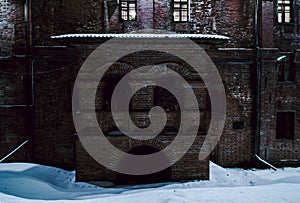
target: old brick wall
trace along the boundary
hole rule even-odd
[[[74,169],[74,136],[75,132],[71,110],[71,102],[72,90],[78,68],[78,59],[75,51],[61,47],[56,48],[34,48],[35,82],[34,90],[35,96],[34,121],[34,148],[35,152],[34,161],[41,164],[56,166],[71,170]]]
[[[167,30],[171,30],[172,28],[172,11],[170,7],[170,1],[159,0],[155,0],[154,3],[154,23],[153,27],[154,29]]]
[[[11,55],[14,53],[14,49],[20,49],[18,48],[24,49],[25,39],[25,30],[24,17],[24,12],[23,3],[19,1],[13,0],[1,0],[0,3],[0,56],[3,55]]]
[[[292,9],[293,11],[293,22],[291,23],[281,24],[277,22],[277,3],[273,4],[273,14],[274,19],[273,23],[274,27],[274,33],[275,47],[279,48],[282,51],[290,51],[298,49],[300,44],[300,40],[299,36],[300,30],[300,12],[299,14],[300,8],[300,1],[298,0],[294,0]],[[272,23],[270,20],[270,24]],[[276,2],[278,1],[273,1]]]
[[[253,58],[255,58],[255,50],[249,49],[224,49],[220,48],[217,52],[209,52],[218,69],[223,80],[227,97],[227,113],[225,127],[218,145],[214,153],[213,161],[214,161],[223,166],[231,167],[239,165],[244,166],[252,160],[253,156],[253,150],[254,142],[253,144],[254,128],[253,118],[255,115],[255,111],[254,106],[256,101],[255,96],[254,72],[254,63]],[[240,128],[233,127],[240,122],[241,126]]]
[[[25,80],[26,76],[25,71],[25,63],[23,59],[12,59],[0,60],[1,71],[0,74],[0,112],[1,110],[0,119],[0,157],[2,158],[13,150],[25,141],[29,139],[29,137],[26,132],[27,127],[26,117],[27,119],[26,95]],[[5,161],[25,161],[30,160],[29,144],[28,144],[20,150],[15,154]]]
[[[253,118],[255,114],[254,106],[255,102],[254,87],[253,81],[255,68],[254,64],[255,50],[249,49],[224,49],[220,48],[219,50],[213,49],[207,50],[210,55],[217,66],[225,85],[228,105],[227,110],[227,118],[225,128],[218,146],[214,161],[223,166],[244,166],[250,162],[253,158],[254,127]],[[173,180],[196,178],[207,178],[207,164],[196,161],[196,157],[199,152],[206,130],[198,135],[199,140],[182,160],[172,167],[172,176]],[[101,179],[104,174],[107,177],[112,177],[108,180],[115,181],[114,176],[107,176],[111,171],[105,170],[91,159],[86,157],[87,155],[80,143],[76,143],[76,163],[78,174],[78,180],[84,180]],[[133,68],[149,64],[164,62],[164,54],[148,51],[142,53],[129,55],[119,61],[127,65],[114,69],[111,74],[118,74],[122,76]],[[156,104],[155,96],[152,96],[154,90],[145,89],[137,95],[133,97],[132,118],[139,127],[146,127],[148,122],[147,116],[142,116],[146,113],[140,110],[147,109]],[[197,78],[193,86],[197,87],[195,90],[201,109],[201,124],[204,120],[204,125],[203,129],[207,129],[210,122],[209,111],[206,106],[207,93],[201,90],[202,83]],[[175,57],[168,56],[168,67],[178,72],[193,83],[192,74],[192,70],[187,66]],[[114,129],[111,114],[107,111],[103,111],[101,105],[98,107],[100,112],[98,121],[105,134]],[[122,146],[127,138],[121,135],[109,134],[107,138],[117,146]],[[169,113],[169,125],[175,127],[175,132],[179,122],[175,114]],[[164,136],[162,134],[161,138],[164,143],[170,143],[172,135]],[[234,129],[235,123],[242,123],[242,127],[238,129]],[[163,98],[163,102],[167,101],[168,96],[163,94],[159,96]],[[194,171],[191,167],[195,167],[195,171],[199,173],[190,172],[186,173],[186,171]],[[83,167],[87,159],[89,167]],[[88,84],[80,90],[85,93],[84,88],[88,88]],[[99,85],[105,87],[105,81]],[[100,97],[99,103],[104,104]],[[192,162],[199,163],[199,165],[191,164]],[[140,112],[135,112],[135,107]],[[174,64],[179,64],[183,65],[181,70],[181,66]],[[136,103],[134,102],[135,98],[138,99]],[[140,104],[138,101],[145,101]],[[89,174],[95,174],[90,177]],[[89,116],[87,111],[86,116]]]
[[[198,136],[193,146],[189,150],[186,155],[175,164],[171,166],[171,179],[166,181],[178,181],[194,179],[209,179],[209,166],[207,160],[201,161],[198,160],[198,153],[200,149],[202,143],[204,139],[204,136]],[[118,178],[118,174],[113,171],[106,168],[95,161],[86,151],[82,146],[79,140],[76,140],[76,181],[96,181],[98,180],[116,182],[120,181]],[[143,141],[131,140],[123,135],[110,135],[106,138],[119,149],[126,152],[138,146],[151,146],[160,150],[163,150],[172,140],[172,136],[168,135],[160,135],[156,138],[148,141]],[[117,168],[122,160],[120,157],[116,158],[112,153],[107,155],[111,160],[110,165]]]
[[[14,20],[11,16],[14,11],[12,11],[14,6],[12,5],[11,5],[10,1],[5,0],[1,0],[0,3],[1,7],[0,16],[1,16],[0,21],[0,33],[1,31],[0,38],[0,46],[1,48],[0,53],[3,54],[10,54],[12,50],[11,51],[12,47],[14,38],[14,24],[13,20]]]
[[[296,58],[296,81],[286,81],[284,82],[278,81],[276,65],[277,63],[277,58],[280,56],[279,49],[271,49],[273,50],[264,49],[262,52],[262,76],[261,81],[262,85],[261,100],[261,127],[260,152],[262,157],[271,162],[278,165],[291,164],[299,164],[300,133],[299,132],[300,127],[299,116],[299,101],[298,97],[299,93],[299,71],[297,71],[299,67],[299,58]],[[283,123],[276,123],[276,112],[295,112],[295,120],[294,139],[276,139],[276,125],[283,125]],[[280,161],[285,159],[287,162]]]
[[[273,1],[262,1],[262,3],[261,8],[262,6],[261,13],[261,27],[260,25],[261,31],[261,47],[274,47],[274,23],[274,5]],[[276,17],[275,20],[277,20]]]
[[[88,0],[90,1],[78,0],[74,1],[68,0],[54,0],[48,1],[41,0],[37,1],[32,1],[32,16],[33,40],[35,45],[52,45],[56,43],[50,40],[50,36],[54,35],[74,33],[99,33],[103,32],[104,21],[103,10],[103,4],[102,0]]]
[[[186,23],[178,23],[172,22],[172,5],[170,0],[166,1],[157,0],[150,3],[147,1],[141,0],[137,1],[138,9],[137,21],[129,22],[121,22],[119,14],[119,5],[114,1],[108,1],[106,11],[102,0],[95,0],[85,1],[81,0],[71,1],[67,0],[61,1],[54,0],[50,1],[38,0],[40,1],[32,1],[32,34],[34,44],[39,44],[52,45],[56,43],[50,40],[50,35],[55,35],[71,33],[81,33],[126,32],[149,28],[159,29],[184,33],[196,33],[221,34],[231,37],[231,42],[226,46],[236,46],[249,47],[253,46],[254,36],[254,4],[253,0],[243,1],[233,0],[235,1],[216,0],[192,1],[190,5],[190,20]],[[2,52],[10,53],[12,48],[12,44],[17,45],[20,49],[24,44],[24,31],[23,4],[18,1],[9,1],[3,0],[1,26],[3,27],[1,36],[3,40]],[[154,7],[145,13],[145,7]]]
[[[70,106],[71,94],[77,71],[84,60],[93,49],[104,41],[89,40],[77,42],[71,41],[53,41],[48,38],[52,35],[71,33],[95,33],[114,32],[119,33],[138,30],[144,28],[152,28],[183,33],[201,33],[226,35],[231,38],[228,43],[217,45],[208,41],[200,45],[207,48],[221,75],[225,85],[228,103],[226,126],[220,142],[215,152],[214,160],[222,166],[235,166],[250,161],[253,156],[253,144],[255,125],[254,119],[255,105],[255,67],[255,50],[249,49],[254,47],[254,0],[241,1],[235,0],[192,0],[190,8],[190,21],[186,23],[172,23],[172,14],[171,1],[156,0],[151,3],[144,0],[138,0],[138,17],[136,22],[120,22],[118,5],[116,1],[107,1],[107,12],[102,0],[50,1],[39,0],[32,3],[33,33],[34,45],[67,45],[78,47],[77,51],[68,49],[64,47],[37,47],[33,49],[33,57],[36,70],[35,83],[35,93],[36,99],[34,127],[35,143],[35,161],[44,164],[48,164],[70,169],[76,164],[78,170],[82,170],[82,180],[88,174],[95,174],[90,177],[97,177],[97,167],[102,170],[101,166],[95,166],[93,160],[85,154],[79,143],[75,144],[75,130],[73,124]],[[262,1],[262,17],[261,34],[263,47],[278,47],[278,50],[262,50],[261,76],[262,90],[260,156],[272,162],[282,159],[299,159],[299,111],[300,106],[297,98],[299,87],[298,70],[295,83],[279,84],[276,77],[275,62],[280,51],[295,51],[299,46],[298,32],[299,28],[298,21],[291,28],[279,26],[276,21],[276,3]],[[23,4],[19,1],[2,0],[0,13],[1,55],[9,55],[15,52],[24,53],[25,38],[24,31]],[[25,71],[25,65],[14,59],[9,62],[0,62],[1,67],[5,67],[3,71],[16,72],[14,66],[18,67],[19,75],[1,74],[0,99],[3,104],[25,103],[24,82],[20,75]],[[3,146],[13,147],[25,138],[24,132],[25,120],[25,110],[21,108],[3,109],[0,122],[1,126],[0,132]],[[133,99],[133,117],[138,126],[144,126],[146,117],[140,110],[156,103],[172,100],[169,94],[162,91],[162,98],[160,102],[153,98],[149,99],[156,90],[150,88],[139,92]],[[276,114],[277,110],[296,111],[295,140],[276,140]],[[170,63],[164,60],[162,53],[146,52],[138,55],[138,60],[132,56],[120,61],[113,72],[123,76],[127,71],[154,61],[159,64]],[[195,83],[195,89],[199,102],[207,101],[205,90],[196,78],[190,78],[191,73],[185,64],[172,57],[171,62],[168,66]],[[179,179],[185,175],[184,170],[191,167],[191,161],[196,155],[190,152],[184,159],[172,168],[174,179]],[[100,124],[107,133],[115,127],[108,112],[102,112],[99,118]],[[209,110],[203,105],[201,111],[205,122],[201,128],[203,133],[209,123]],[[174,112],[170,112],[168,126],[176,129],[178,125],[178,120]],[[203,178],[207,177],[207,162],[194,166],[204,172],[198,176]],[[97,98],[97,107],[100,112],[104,105],[101,93]],[[21,159],[26,159],[26,148],[17,157]],[[153,13],[142,11],[153,5]],[[11,123],[18,117],[17,129]],[[299,7],[299,1],[295,1],[295,14]],[[99,84],[100,91],[109,79]],[[196,178],[198,174],[191,172],[188,176]],[[1,155],[7,153],[8,148],[4,147]],[[197,151],[200,143],[192,150]],[[296,68],[300,67],[298,58]],[[84,88],[78,91],[84,94]],[[84,167],[86,162],[90,167]],[[145,102],[139,104],[140,99]],[[152,18],[148,23],[147,18]],[[76,54],[79,49],[81,54]],[[199,143],[202,138],[200,133]],[[219,47],[231,47],[217,49]],[[237,129],[232,128],[237,125]],[[76,162],[74,157],[76,153]]]
[[[204,87],[198,77],[193,78],[190,68],[183,67],[184,63],[176,57],[153,51],[143,51],[145,52],[134,53],[120,59],[104,76],[104,80],[100,82],[97,95],[99,99],[96,106],[99,125],[109,141],[115,146],[126,152],[139,145],[147,145],[162,149],[172,142],[178,130],[179,118],[177,112],[179,109],[175,107],[171,108],[172,104],[163,105],[169,101],[170,93],[152,88],[145,88],[140,91],[132,98],[131,117],[134,123],[139,127],[147,127],[149,123],[148,113],[149,109],[161,102],[161,106],[169,108],[168,113],[167,129],[154,139],[145,142],[133,140],[119,133],[112,119],[111,110],[104,106],[103,93],[105,86],[112,82],[112,79],[117,76],[123,76],[136,67],[152,64],[160,64],[169,67],[188,79],[192,82],[203,110],[201,120],[206,120],[206,90],[202,91],[198,88]],[[198,179],[208,179],[208,164],[207,160],[200,162],[198,159],[198,153],[205,137],[203,134],[207,129],[207,122],[202,122],[203,128],[194,145],[180,162],[171,167],[171,180]],[[117,174],[101,166],[96,162],[87,154],[78,141],[76,141],[76,162],[77,180],[82,181],[101,180],[118,181]],[[90,118],[90,110],[86,108],[86,103],[94,102],[87,98],[80,104],[79,110],[81,115]],[[91,86],[87,80],[78,87],[79,95],[84,96],[85,90]],[[83,44],[78,47],[81,51],[83,57],[86,57],[88,47],[91,51],[96,47],[88,46],[84,46]],[[119,161],[115,160],[112,154],[107,154],[112,160],[111,164],[118,168]],[[130,85],[136,85],[140,81],[137,79]],[[195,84],[200,82],[199,87]],[[92,121],[90,123],[92,128],[93,126]],[[127,122],[123,118],[122,122]],[[90,129],[82,129],[87,131]],[[160,100],[159,98],[165,98]]]
[[[277,1],[267,1],[262,3],[262,34],[261,32],[262,47],[266,48],[260,51],[261,63],[261,109],[260,142],[260,156],[273,163],[281,166],[285,164],[299,164],[299,105],[298,101],[299,89],[299,67],[298,58],[292,59],[292,63],[294,63],[296,71],[295,81],[286,81],[284,82],[278,81],[277,70],[278,65],[277,58],[283,55],[281,52],[298,54],[297,50],[299,46],[299,1],[294,1],[293,7],[294,23],[279,24],[277,20]],[[276,138],[276,129],[277,125],[284,125],[281,123],[277,123],[277,112],[295,112],[295,120],[294,139],[280,139]],[[268,47],[275,47],[272,49],[266,49]],[[281,160],[286,160],[286,162],[280,161]]]
[[[0,0],[0,65],[1,69],[0,74],[0,151],[0,157],[2,158],[12,151],[26,140],[31,139],[27,132],[29,126],[27,120],[29,106],[27,108],[28,102],[26,98],[31,96],[26,87],[28,76],[26,72],[27,61],[23,55],[25,51],[25,34],[24,11],[23,2],[12,0]],[[12,156],[4,161],[27,161],[31,160],[30,142]],[[16,54],[20,54],[20,56],[15,57]]]
[[[153,12],[153,16],[147,12],[145,13],[140,10],[149,4],[149,2],[142,0],[138,0],[137,3],[138,9],[136,21],[127,21],[121,22],[119,14],[119,5],[115,3],[108,3],[108,10],[111,15],[109,15],[109,25],[107,28],[106,32],[115,32],[120,33],[125,32],[136,31],[145,28],[159,29],[181,33],[215,34],[219,34],[228,36],[231,38],[230,42],[225,46],[232,47],[253,47],[255,42],[254,29],[254,10],[255,2],[252,0],[243,1],[235,0],[228,1],[224,0],[192,0],[190,4],[189,11],[189,22],[173,22],[172,15],[172,1],[168,0],[164,1],[158,0],[153,1],[154,7]],[[149,26],[143,26],[150,22]]]

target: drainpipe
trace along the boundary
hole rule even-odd
[[[104,0],[104,14],[105,28],[105,32],[106,34],[109,30],[109,26],[110,28],[109,22],[108,9],[107,0]]]
[[[32,59],[32,49],[32,35],[31,14],[31,0],[25,0],[24,12],[25,30],[26,35],[25,42],[26,40],[25,54],[27,55],[26,66],[26,75],[27,73],[26,80],[27,78],[26,87],[26,102],[27,106],[26,113],[26,124],[25,128],[26,130],[27,138],[30,142],[28,146],[29,156],[29,160],[30,158],[32,162],[34,158],[34,145],[33,140],[34,142],[33,135],[34,137],[33,126],[33,116],[34,94],[34,84],[33,86],[34,80],[34,63]]]
[[[255,38],[256,56],[255,60],[256,66],[256,74],[257,84],[256,91],[256,126],[254,138],[254,154],[255,154],[259,155],[260,147],[260,127],[261,109],[261,103],[260,105],[261,99],[261,77],[260,50],[259,45],[260,41],[259,36],[260,38],[260,28],[259,30],[260,24],[260,19],[259,15],[260,5],[259,0],[256,0],[255,5]]]

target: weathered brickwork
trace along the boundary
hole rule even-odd
[[[276,14],[277,10],[277,4],[274,3],[273,9],[273,13],[275,13],[275,15],[273,15],[274,19],[274,23],[275,43],[275,47],[280,48],[280,50],[282,50],[289,51],[298,49],[300,44],[299,43],[299,35],[300,31],[299,27],[300,23],[299,18],[300,14],[299,13],[300,5],[300,1],[298,0],[294,0],[292,10],[294,18],[292,23],[288,23],[282,24],[277,22],[277,18]]]
[[[284,24],[277,22],[277,2],[267,1],[262,3],[263,16],[262,14],[261,41],[262,47],[266,49],[260,49],[261,63],[261,100],[260,153],[263,158],[279,166],[286,165],[295,165],[299,164],[299,104],[298,100],[299,90],[299,55],[297,50],[299,46],[299,1],[294,1],[292,10],[294,18],[293,22]],[[276,135],[277,134],[276,130],[278,126],[284,125],[284,123],[277,123],[277,112],[295,112],[294,138],[292,139],[277,138]],[[291,65],[294,69],[295,81],[279,81],[279,62],[277,59],[286,54],[290,54],[291,58]],[[273,47],[272,49],[268,49],[268,47]]]
[[[18,146],[28,139],[26,132],[27,127],[26,116],[27,111],[26,94],[25,82],[26,76],[25,67],[26,67],[23,59],[16,59],[12,59],[0,60],[1,71],[0,78],[0,112],[1,110],[0,119],[0,156],[3,157],[9,153],[13,150]],[[23,161],[30,160],[29,146],[26,147],[16,153],[15,156],[9,158],[7,161]],[[18,68],[16,71],[16,66]]]
[[[267,47],[274,47],[274,9],[274,5],[273,1],[263,1],[262,4],[262,15],[261,36],[264,36],[262,37],[261,38],[261,46],[266,48]]]
[[[131,118],[136,126],[141,128],[149,126],[150,122],[148,112],[153,106],[158,105],[162,106],[167,112],[168,120],[164,131],[154,139],[144,142],[131,139],[119,132],[113,120],[110,110],[110,101],[107,106],[106,95],[112,96],[106,90],[113,91],[114,86],[110,83],[115,83],[114,79],[120,80],[126,74],[135,68],[151,64],[159,64],[162,66],[166,66],[176,71],[188,80],[189,80],[197,93],[199,101],[201,104],[201,120],[203,120],[200,128],[199,135],[193,146],[181,161],[171,167],[169,180],[202,179],[208,179],[208,161],[198,161],[198,153],[203,142],[209,123],[205,122],[209,113],[207,110],[206,94],[205,87],[198,77],[193,76],[191,68],[182,65],[185,64],[176,57],[153,51],[146,51],[138,53],[134,53],[122,58],[113,66],[108,70],[104,76],[105,79],[100,83],[97,93],[99,99],[98,102],[106,105],[96,105],[97,109],[98,122],[102,130],[106,135],[107,139],[115,146],[123,151],[128,152],[138,146],[150,146],[159,150],[163,149],[171,143],[178,131],[180,123],[179,110],[178,105],[174,97],[169,93],[160,89],[152,87],[145,88],[139,91],[133,96],[131,106]],[[109,181],[120,182],[120,176],[107,169],[105,169],[89,157],[77,139],[76,144],[76,168],[78,180],[90,181],[103,179]],[[88,99],[84,94],[91,84],[86,80],[78,87],[80,96],[86,98],[79,105],[79,112],[88,119],[92,117],[87,105],[95,102]],[[110,165],[117,168],[122,161],[120,158],[115,159],[114,155],[108,154],[111,159]],[[90,126],[82,131],[90,137],[89,130],[94,127],[92,121],[84,124]],[[77,47],[82,51],[82,57],[86,57],[85,55],[87,47],[81,45]],[[153,68],[153,72],[164,71],[164,69],[160,70],[158,66]],[[131,82],[133,86],[139,83],[138,77],[137,80]],[[190,125],[181,121],[182,125]],[[121,118],[123,123],[128,121]],[[96,47],[90,47],[91,51]],[[181,153],[179,150],[173,153]],[[190,114],[192,117],[193,113],[191,110]],[[189,173],[184,172],[189,169]]]
[[[81,181],[104,180],[117,182],[126,177],[106,169],[89,156],[79,141],[73,124],[71,104],[73,86],[77,96],[86,98],[82,103],[78,103],[78,112],[87,118],[92,118],[88,105],[95,102],[85,95],[92,84],[85,82],[74,88],[74,81],[81,65],[93,50],[108,39],[80,39],[52,40],[51,35],[75,33],[113,33],[136,32],[144,28],[151,32],[156,29],[156,33],[170,32],[200,34],[217,34],[231,37],[228,42],[209,39],[194,40],[205,49],[215,64],[223,80],[227,97],[227,116],[224,130],[218,145],[209,158],[222,166],[254,166],[254,153],[258,153],[264,159],[278,165],[299,165],[300,161],[300,105],[298,97],[299,93],[300,64],[299,39],[300,23],[298,14],[300,1],[294,1],[294,22],[287,24],[277,24],[277,1],[259,1],[258,27],[255,28],[255,0],[242,1],[236,0],[190,0],[188,22],[173,22],[173,0],[137,0],[137,12],[136,21],[122,21],[120,17],[120,5],[118,0],[105,1],[101,0],[62,0],[40,0],[32,1],[28,25],[24,21],[24,2],[13,0],[0,0],[0,66],[2,72],[0,78],[0,156],[2,157],[28,138],[30,142],[7,161],[32,161],[43,164],[56,166],[71,170],[76,169],[77,180]],[[131,152],[142,149],[161,150],[173,141],[181,123],[178,113],[178,104],[169,92],[153,86],[141,89],[133,97],[131,103],[131,118],[138,127],[147,127],[150,123],[148,112],[151,107],[159,104],[166,110],[168,118],[164,131],[154,139],[146,141],[137,141],[120,134],[112,117],[110,107],[110,97],[117,82],[125,75],[132,70],[145,65],[154,64],[158,66],[154,71],[160,71],[159,67],[168,68],[174,70],[188,81],[193,89],[198,101],[201,118],[198,135],[192,147],[181,160],[164,171],[165,180],[209,179],[208,160],[198,161],[198,155],[210,123],[210,100],[205,86],[200,78],[190,66],[174,56],[154,51],[144,51],[123,57],[111,67],[99,84],[96,97],[96,108],[98,123],[109,141],[124,152]],[[294,139],[276,138],[276,128],[282,123],[276,123],[278,112],[295,112]],[[296,71],[295,81],[284,82],[278,81],[278,58],[285,54],[291,54]],[[123,159],[118,159],[113,155],[109,155],[113,167],[120,167]],[[32,84],[27,83],[30,79],[30,70],[34,70]],[[254,149],[258,132],[259,152]],[[136,85],[140,83],[138,79],[129,85]],[[83,124],[93,128],[93,122]],[[29,89],[33,86],[33,96]]]
[[[103,10],[103,2],[100,0],[95,1],[91,0],[87,1],[79,0],[72,1],[70,0],[66,0],[62,1],[58,0],[46,1],[41,0],[39,1],[32,1],[32,19],[33,39],[34,43],[41,45],[53,45],[53,42],[49,41],[50,36],[59,34],[78,33],[99,33],[103,32],[104,21]]]
[[[44,48],[37,48],[34,53],[35,82],[34,87],[35,98],[34,124],[35,134],[34,138],[35,152],[34,157],[36,162],[39,163],[49,165],[62,166],[67,169],[72,169],[74,166],[74,133],[75,135],[71,111],[71,99],[72,89],[76,74],[78,70],[76,52],[74,52],[64,48],[54,48],[50,49]],[[44,60],[44,56],[48,56],[48,59]]]
[[[0,42],[1,51],[0,53],[4,53],[6,54],[11,52],[13,50],[11,50],[14,39],[14,26],[13,19],[11,18],[13,7],[9,1],[7,0],[1,0],[0,3],[1,7],[0,14],[1,17],[0,22],[0,33],[1,31],[0,37],[1,35]]]
[[[285,164],[295,165],[299,159],[299,149],[300,145],[299,130],[300,125],[299,120],[299,101],[298,97],[299,93],[299,71],[296,72],[296,82],[288,81],[283,82],[278,80],[277,65],[277,59],[280,55],[279,49],[273,49],[271,50],[263,50],[262,68],[262,90],[261,97],[262,101],[261,103],[262,107],[261,110],[262,115],[261,124],[261,139],[260,152],[262,157],[273,163],[281,166]],[[295,112],[294,138],[292,139],[276,138],[276,129],[277,125],[284,125],[284,123],[276,123],[277,116],[277,112]],[[298,58],[296,58],[296,69],[299,68]]]
[[[217,67],[222,77],[225,87],[227,98],[227,114],[225,127],[218,146],[215,150],[213,160],[225,166],[234,166],[246,164],[252,160],[253,148],[253,138],[254,128],[253,117],[255,113],[254,106],[255,100],[253,78],[254,80],[254,63],[253,58],[255,58],[255,50],[249,49],[221,49],[217,52],[209,52],[211,57],[217,65]],[[235,123],[242,123],[242,127],[238,129],[234,128]]]
[[[14,48],[17,48],[24,47],[25,40],[24,25],[24,20],[23,5],[21,2],[13,0],[1,0],[0,3],[0,55],[11,55],[13,52]]]

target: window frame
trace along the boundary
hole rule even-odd
[[[172,3],[172,18],[173,22],[179,23],[182,22],[188,22],[189,20],[189,0],[173,0]],[[175,20],[175,11],[178,11],[179,13],[179,20]],[[182,15],[185,10],[186,12],[186,20],[181,19],[183,18],[182,16],[184,15]],[[179,4],[179,7],[177,8],[175,8],[175,4]],[[183,5],[186,5],[186,11],[185,8],[183,8]]]
[[[294,140],[295,136],[295,126],[296,120],[295,122],[296,116],[296,115],[295,111],[277,111],[276,114],[276,139],[283,139],[290,140]],[[285,133],[287,129],[289,133]],[[292,129],[288,128],[291,127]],[[281,116],[281,120],[280,118]],[[289,117],[291,118],[288,118]]]
[[[119,10],[120,20],[123,21],[136,21],[137,19],[137,0],[120,0],[119,3]],[[135,15],[134,19],[130,19],[130,6],[128,5],[133,4],[134,4],[134,7]],[[127,13],[126,14],[127,19],[124,19],[123,16],[123,11]],[[127,3],[127,6],[125,7],[124,8],[122,3]]]
[[[277,3],[277,23],[280,24],[294,24],[294,19],[293,10],[294,12],[293,5],[293,0],[278,0]],[[285,17],[286,17],[285,14],[288,13],[285,7],[288,7],[289,9],[290,17],[290,21],[286,22]],[[289,1],[291,3],[286,3],[285,1]],[[280,19],[279,16],[281,13],[281,17]],[[279,18],[281,21],[280,23]],[[282,8],[284,9],[281,9]]]
[[[276,69],[277,71],[277,79],[278,83],[287,82],[295,82],[296,78],[296,72],[294,60],[295,58],[295,54],[288,52],[290,53],[280,53],[282,58],[283,57],[285,56],[286,57],[281,60],[278,60],[280,57],[277,59]]]

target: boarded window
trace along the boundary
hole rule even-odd
[[[279,112],[277,113],[276,132],[276,139],[294,139],[294,131],[295,117],[295,113],[293,112]]]

